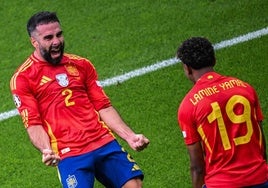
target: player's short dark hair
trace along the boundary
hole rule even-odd
[[[205,67],[214,66],[215,64],[215,52],[213,46],[209,40],[205,38],[201,37],[192,37],[192,38],[185,40],[178,49],[176,55],[182,62],[183,63],[192,68],[197,70]]]
[[[38,25],[45,24],[53,22],[60,22],[55,12],[43,11],[42,11],[35,14],[28,20],[27,27],[27,31],[30,37],[32,33],[35,30]]]

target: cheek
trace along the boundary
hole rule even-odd
[[[64,37],[60,37],[60,39],[59,39],[61,43],[64,43]]]
[[[50,43],[46,42],[40,42],[42,43],[38,43],[38,48],[41,49],[48,51],[51,45]]]

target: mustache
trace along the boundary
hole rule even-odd
[[[58,44],[60,45],[55,46],[51,46],[49,47],[49,51],[54,51],[63,50],[64,46],[64,44],[62,43]]]
[[[41,50],[43,58],[49,63],[55,65],[59,64],[63,56],[64,50],[64,43],[60,43],[59,45],[55,46],[50,46],[48,50],[43,49]],[[54,59],[51,57],[51,53],[53,53],[54,52],[59,52],[60,54],[60,56],[59,57]]]

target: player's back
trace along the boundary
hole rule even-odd
[[[216,186],[231,187],[238,187],[255,184],[263,183],[266,179],[266,163],[263,156],[264,152],[263,141],[259,123],[263,118],[258,99],[255,90],[248,84],[238,79],[224,76],[214,73],[209,73],[201,78],[187,95],[189,100],[193,105],[193,114],[198,131],[203,141],[206,154],[206,184],[210,187]]]

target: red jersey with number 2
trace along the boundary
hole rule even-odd
[[[69,54],[64,54],[62,61],[57,65],[52,65],[46,62],[41,62],[32,55],[22,64],[12,78],[10,83],[14,101],[26,127],[37,125],[42,125],[49,135],[53,151],[59,154],[62,159],[69,156],[74,156],[88,152],[98,148],[107,143],[114,140],[114,136],[104,123],[100,119],[98,111],[111,105],[109,98],[105,94],[103,90],[98,83],[97,74],[94,67],[87,59]]]
[[[205,158],[206,168],[205,182],[208,187],[225,187],[232,188],[263,183],[267,180],[266,173],[266,163],[264,159],[264,145],[259,123],[263,118],[257,95],[254,89],[248,84],[238,79],[220,75],[214,72],[211,72],[204,75],[197,81],[193,87],[187,94],[180,105],[178,112],[178,121],[184,137],[185,143],[188,145],[201,141],[203,145]]]

